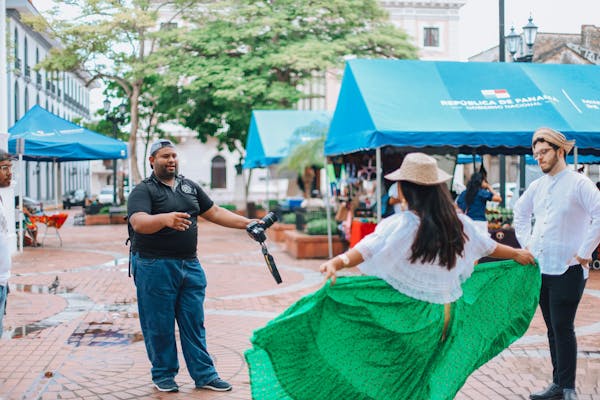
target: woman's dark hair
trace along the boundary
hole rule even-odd
[[[410,257],[410,262],[436,262],[444,266],[449,270],[455,267],[458,256],[464,255],[464,243],[468,238],[463,230],[463,225],[457,214],[447,187],[445,184],[426,186],[404,181],[400,181],[401,190],[407,202],[409,209],[417,213],[420,218],[420,224],[415,238],[411,248],[412,253]]]
[[[475,199],[478,192],[481,188],[482,183],[485,177],[481,172],[474,172],[471,176],[467,184],[466,190],[465,201],[466,205],[469,206],[472,204]]]

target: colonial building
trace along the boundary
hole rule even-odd
[[[90,91],[98,85],[85,86],[89,77],[79,72],[69,72],[51,73],[41,70],[35,71],[34,66],[44,59],[51,49],[60,45],[44,33],[36,32],[22,20],[22,15],[40,15],[29,0],[7,0],[6,4],[8,47],[7,45],[8,85],[8,124],[9,128],[36,104],[57,115],[68,120],[90,118]],[[58,193],[81,188],[90,193],[91,174],[89,162],[76,162],[62,163],[59,168],[51,163],[43,162],[25,162],[24,179],[18,179],[18,185],[24,184],[24,195],[52,204],[56,199],[55,182],[61,182],[61,189]]]

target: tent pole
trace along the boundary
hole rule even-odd
[[[59,200],[60,192],[61,190],[59,186],[61,182],[61,179],[59,179],[59,175],[60,171],[59,163],[55,160],[53,161],[54,165],[54,169],[55,175],[54,173],[55,183],[55,204],[57,208]]]
[[[382,206],[381,201],[382,197],[381,176],[381,148],[377,146],[376,151],[376,188],[377,220],[378,224],[381,220],[382,216]]]
[[[270,192],[269,194],[270,178],[270,168],[268,165],[266,168],[266,194],[265,192],[266,200],[266,206],[265,208],[268,212],[269,206],[269,200]]]
[[[325,202],[327,225],[328,247],[328,257],[331,259],[333,256],[332,231],[331,228],[331,217],[330,190],[331,186],[329,180],[329,175],[327,172],[327,157],[325,156],[324,162],[326,186],[325,191]]]
[[[574,170],[577,171],[578,169],[578,147],[576,146],[574,146],[573,158],[574,166]]]
[[[24,185],[25,181],[24,176],[24,168],[23,155],[21,150],[18,155],[19,161],[19,210],[17,214],[19,219],[19,231],[18,244],[19,252],[23,253],[24,239],[23,218],[24,214],[23,207]]]

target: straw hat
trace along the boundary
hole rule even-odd
[[[401,167],[385,176],[386,179],[394,181],[407,181],[422,185],[436,185],[450,180],[452,177],[444,171],[438,168],[436,160],[434,158],[423,153],[408,153],[402,163]]]
[[[551,143],[564,149],[566,154],[570,152],[575,144],[575,140],[567,140],[565,136],[561,133],[557,131],[550,128],[545,127],[541,127],[535,131],[532,140],[532,146],[535,141],[540,138],[544,139],[544,141]]]

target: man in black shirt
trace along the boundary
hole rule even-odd
[[[199,215],[212,222],[227,227],[243,229],[253,220],[238,215],[216,205],[212,201],[196,183],[178,174],[178,163],[176,150],[169,140],[160,140],[152,144],[149,160],[154,173],[135,187],[128,199],[128,215],[131,228],[132,246],[131,262],[137,293],[140,321],[148,356],[152,365],[151,373],[154,384],[158,390],[168,392],[179,391],[174,379],[179,370],[175,334],[175,320],[179,327],[182,349],[188,370],[197,388],[225,391],[231,390],[233,386],[219,378],[206,346],[203,304],[206,286],[206,277],[197,257],[197,219]]]

